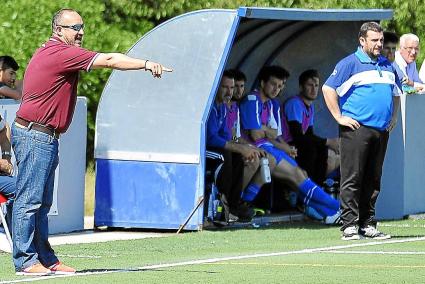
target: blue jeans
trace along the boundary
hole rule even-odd
[[[47,215],[52,204],[53,199],[54,177],[55,170],[58,164],[58,140],[47,134],[34,130],[21,127],[13,123],[12,128],[12,145],[18,166],[18,170],[15,199],[13,208],[12,221],[13,247],[13,259],[16,271],[20,271],[36,263],[40,263],[47,267],[57,262],[58,260],[48,241],[48,219]]]
[[[6,220],[10,228],[11,225],[12,209],[16,188],[16,178],[12,176],[0,176],[0,193],[2,193],[8,200],[6,204],[7,211],[6,216]]]

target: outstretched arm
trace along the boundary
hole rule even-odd
[[[99,53],[93,63],[92,68],[96,69],[99,68],[109,68],[119,70],[138,70],[142,69],[150,71],[154,77],[161,77],[163,72],[172,72],[172,69],[155,62],[143,59],[132,58],[132,57],[119,53]]]

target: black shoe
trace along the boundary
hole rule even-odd
[[[220,194],[220,199],[222,206],[222,212],[225,213],[221,215],[223,221],[228,222],[226,223],[236,222],[237,220],[235,221],[234,215],[233,213],[231,217],[229,204],[227,198],[224,194]]]
[[[382,232],[381,232],[374,227],[374,226],[369,225],[363,228],[359,228],[358,234],[359,233],[362,237],[378,240],[390,239],[391,237],[391,236]]]
[[[237,209],[236,215],[239,217],[239,221],[242,222],[250,222],[255,215],[255,212],[252,206],[245,202],[241,202],[243,203],[240,203]]]

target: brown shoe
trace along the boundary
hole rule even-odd
[[[59,261],[48,268],[55,274],[62,275],[71,274],[75,274],[76,272],[77,271],[73,268],[65,265],[61,262],[59,262]]]
[[[52,274],[52,271],[49,269],[45,267],[40,263],[36,263],[22,270],[23,271],[16,272],[16,275],[23,276],[41,276],[48,275]]]

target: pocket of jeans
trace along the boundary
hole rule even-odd
[[[55,139],[51,135],[41,132],[33,130],[32,133],[32,138],[37,142],[49,145],[53,143]]]

